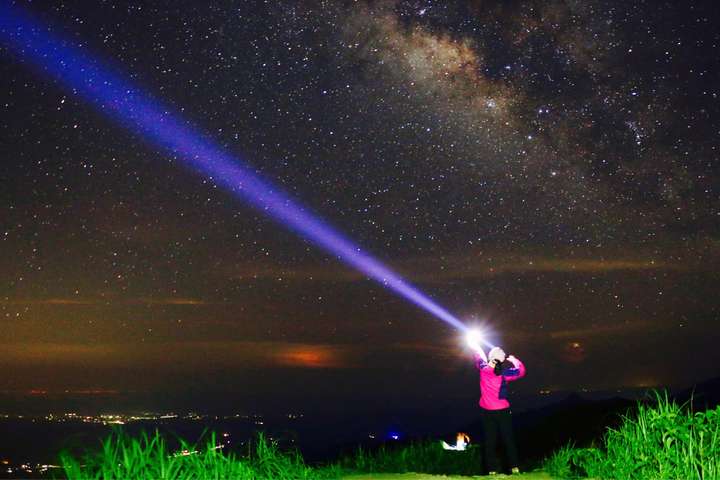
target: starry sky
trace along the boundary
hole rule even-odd
[[[483,324],[507,350],[525,361],[530,374],[519,390],[572,390],[690,384],[719,375],[720,354],[711,336],[719,321],[720,171],[720,11],[714,1],[489,0],[221,1],[153,1],[14,2],[74,44],[104,59],[234,155],[349,236],[462,319]],[[343,399],[447,395],[475,399],[477,388],[470,355],[455,330],[344,265],[98,111],[81,97],[28,66],[21,57],[0,44],[0,297],[2,393],[48,394],[233,392],[238,398],[316,395]]]

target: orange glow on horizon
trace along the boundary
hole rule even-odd
[[[321,348],[309,346],[290,348],[277,354],[275,358],[280,365],[286,366],[310,368],[335,368],[344,366],[340,356],[334,351],[327,348]]]

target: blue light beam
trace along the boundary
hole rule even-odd
[[[148,141],[168,151],[176,158],[192,169],[225,188],[287,228],[410,301],[456,329],[464,332],[468,329],[460,320],[391,270],[294,200],[290,196],[255,173],[238,158],[232,156],[199,132],[192,129],[189,122],[171,113],[170,109],[129,82],[123,74],[107,66],[78,46],[71,45],[71,41],[50,33],[50,27],[34,20],[25,12],[4,1],[0,5],[0,41],[17,56],[95,106],[100,111]]]

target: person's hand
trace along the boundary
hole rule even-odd
[[[510,355],[507,357],[507,361],[508,359],[509,361],[514,363],[517,360],[515,356],[514,355]]]

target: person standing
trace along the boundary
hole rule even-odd
[[[488,475],[496,475],[499,469],[499,461],[496,451],[497,438],[499,434],[513,474],[519,473],[519,460],[513,432],[511,411],[507,393],[507,383],[525,377],[526,371],[524,364],[518,359],[512,355],[506,357],[505,352],[499,347],[492,348],[486,357],[484,350],[479,345],[475,345],[475,360],[480,376],[480,396],[479,403],[482,413],[482,421],[485,438],[485,451],[488,470]]]

